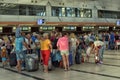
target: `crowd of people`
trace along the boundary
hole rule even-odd
[[[93,32],[89,33],[80,34],[70,33],[64,33],[56,31],[52,31],[49,33],[45,33],[41,34],[33,32],[32,34],[29,33],[25,34],[25,33],[20,31],[20,27],[19,25],[16,31],[16,35],[14,36],[6,36],[8,35],[2,36],[0,38],[0,55],[1,53],[3,68],[9,61],[9,56],[14,52],[16,53],[17,63],[16,68],[20,73],[21,71],[21,70],[25,68],[25,64],[23,64],[25,60],[25,56],[26,54],[35,52],[38,56],[38,58],[39,62],[43,64],[44,68],[44,72],[48,72],[49,59],[52,58],[54,58],[50,56],[59,52],[60,53],[59,57],[61,56],[62,58],[57,62],[59,63],[62,61],[63,66],[65,71],[66,71],[70,70],[70,66],[69,55],[72,54],[72,65],[74,65],[76,60],[75,61],[76,53],[78,53],[78,51],[81,55],[84,54],[85,61],[89,61],[90,55],[93,54],[95,55],[95,62],[98,63],[103,63],[103,58],[104,50],[116,50],[120,49],[120,33],[116,32],[101,32],[98,34],[94,34]]]

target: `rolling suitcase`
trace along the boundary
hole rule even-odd
[[[9,64],[11,68],[12,67],[13,67],[17,65],[17,62],[16,55],[17,54],[14,53],[10,54]]]
[[[2,59],[0,55],[0,62],[2,62]]]
[[[48,62],[48,70],[51,71],[53,67],[52,64],[52,63],[51,56]]]
[[[26,67],[25,65],[25,67],[26,71],[30,72],[33,71],[37,71],[39,68],[39,63],[37,54],[27,54],[25,60]]]

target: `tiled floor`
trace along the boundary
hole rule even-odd
[[[22,74],[17,73],[17,71],[13,68],[6,67],[5,69],[4,69],[0,67],[0,80],[120,80],[120,51],[106,51],[104,54],[104,64],[100,64],[98,65],[93,63],[93,57],[90,58],[91,63],[83,63],[79,65],[75,65],[71,66],[71,70],[66,72],[63,69],[57,68],[53,70],[48,73],[43,73],[41,67],[39,71],[33,72],[25,72],[27,71],[22,72]],[[1,66],[1,62],[0,64]]]

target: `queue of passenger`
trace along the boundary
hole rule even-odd
[[[38,59],[40,63],[44,66],[44,72],[48,72],[50,57],[52,62],[51,64],[54,66],[59,67],[61,64],[66,72],[67,71],[70,70],[70,65],[74,65],[78,59],[76,59],[76,57],[77,53],[81,53],[78,55],[80,55],[79,60],[89,61],[90,55],[93,54],[94,54],[95,63],[103,63],[103,58],[104,50],[111,50],[115,49],[116,50],[120,49],[120,33],[116,32],[115,33],[113,32],[107,33],[109,32],[103,32],[98,34],[90,33],[81,34],[69,33],[63,33],[55,31],[53,31],[49,33],[42,33],[44,34],[35,33],[35,32],[31,34],[30,33],[26,34],[25,33],[20,31],[19,26],[17,30],[16,36],[1,36],[0,39],[0,51],[3,67],[10,61],[10,55],[14,52],[16,55],[17,60],[16,69],[20,72],[25,69],[26,63],[25,65],[25,60],[26,54],[30,54],[35,53],[38,55]],[[72,58],[68,55],[72,54]],[[62,63],[62,64],[59,63],[63,62]],[[85,56],[82,55],[84,54]],[[73,60],[70,60],[71,59]]]

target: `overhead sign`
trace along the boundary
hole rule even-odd
[[[40,25],[44,24],[45,20],[46,19],[38,19],[37,21],[37,25]]]
[[[120,26],[120,21],[119,19],[116,23],[117,26]]]

